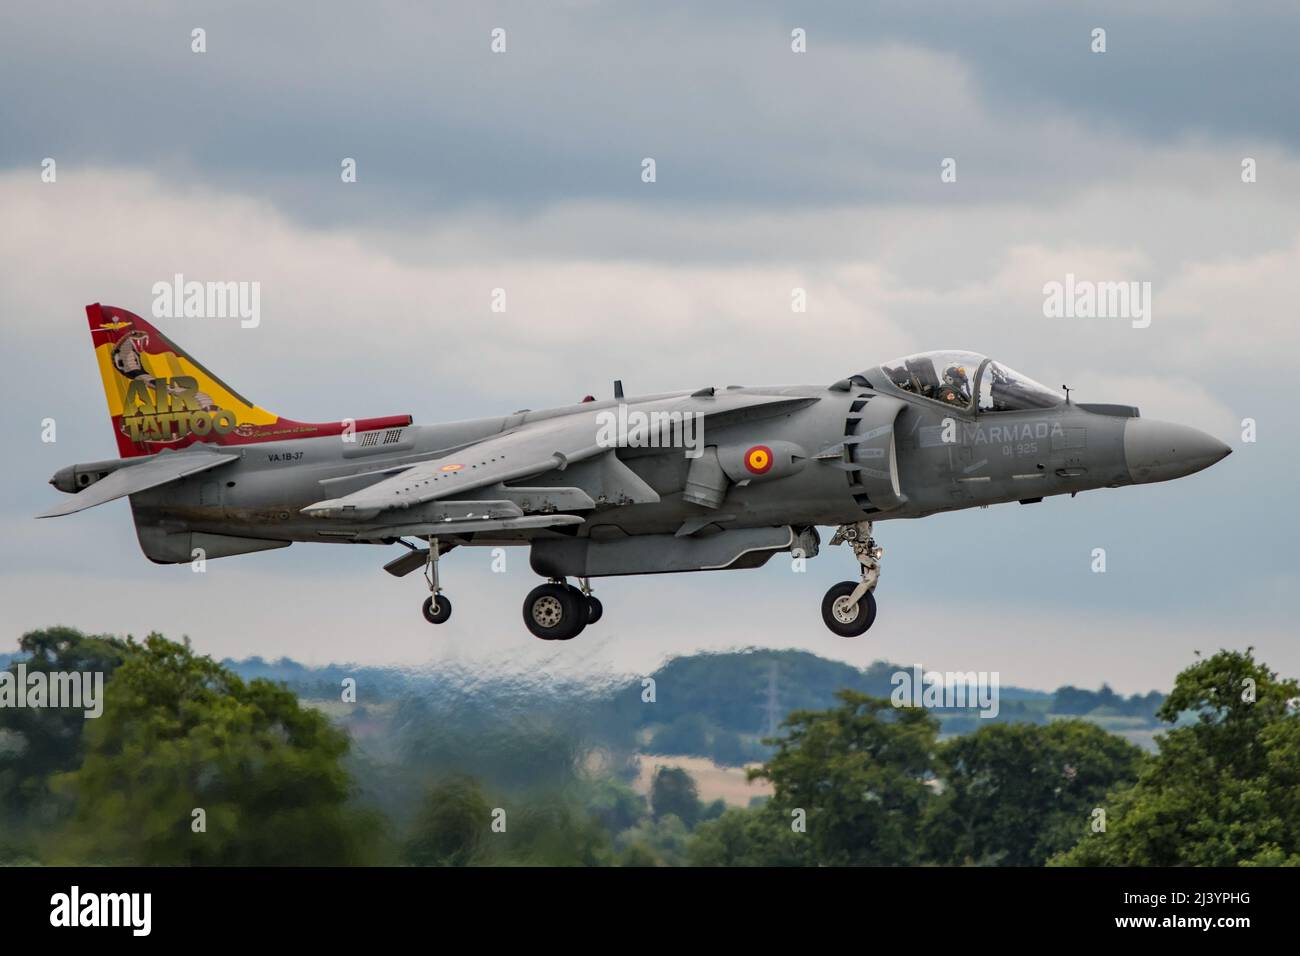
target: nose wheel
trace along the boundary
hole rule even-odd
[[[872,522],[861,521],[854,524],[840,526],[830,541],[831,546],[848,542],[861,566],[861,580],[856,583],[849,581],[837,583],[828,590],[822,602],[822,614],[825,625],[834,633],[843,637],[856,637],[866,632],[873,625],[876,615],[876,604],[874,590],[878,582],[884,549],[876,545],[872,535]]]
[[[834,633],[842,637],[856,637],[868,630],[874,622],[876,614],[876,602],[870,590],[859,598],[853,596],[859,586],[857,582],[847,581],[832,586],[827,592],[822,603],[822,616],[827,627]]]

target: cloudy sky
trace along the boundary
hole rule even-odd
[[[56,622],[111,632],[187,634],[206,653],[425,666],[454,660],[498,668],[644,671],[672,652],[742,646],[799,647],[862,664],[880,658],[947,669],[999,670],[1003,683],[1165,688],[1195,652],[1253,644],[1274,668],[1300,674],[1300,648],[1288,595],[1300,592],[1295,553],[1300,267],[1300,94],[1292,76],[1300,13],[1293,4],[1021,2],[607,3],[313,4],[310,16],[257,3],[5,4],[0,13],[0,307],[4,341],[0,586],[7,650],[23,630]],[[1228,441],[1237,453],[1210,471],[1176,482],[878,525],[886,551],[877,626],[856,642],[832,637],[817,607],[827,585],[855,575],[850,553],[828,548],[800,575],[779,559],[762,570],[601,582],[605,620],[568,645],[543,645],[523,630],[518,603],[535,581],[522,550],[496,575],[486,552],[458,551],[442,565],[454,618],[435,631],[419,617],[420,584],[383,574],[384,549],[309,546],[212,562],[206,574],[149,564],[138,551],[125,501],[52,522],[31,519],[57,496],[44,482],[57,467],[115,453],[81,309],[94,300],[148,314],[152,284],[174,276],[262,283],[262,325],[215,319],[174,320],[163,329],[261,406],[308,421],[409,412],[424,423],[566,403],[623,378],[630,393],[720,384],[825,383],[907,351],[956,346],[984,352],[1082,400],[1140,404],[1144,415],[1192,424]],[[1043,284],[1065,277],[1152,283],[1153,323],[1043,317]],[[1090,572],[1094,547],[1107,548],[1108,573]],[[791,313],[794,287],[807,289],[808,312]],[[491,312],[492,289],[507,289],[508,312]],[[41,443],[42,419],[56,419],[58,442]],[[343,159],[356,159],[357,183],[341,182]],[[1257,420],[1258,441],[1242,442],[1242,419]],[[956,160],[956,182],[940,182],[943,159]],[[792,30],[806,30],[806,53],[792,52]],[[206,30],[206,53],[192,52],[193,29]],[[493,29],[505,30],[506,53],[491,52]],[[1092,52],[1094,28],[1106,29],[1106,52]],[[641,181],[645,157],[656,160],[656,182]],[[41,181],[44,159],[55,160],[56,182]]]

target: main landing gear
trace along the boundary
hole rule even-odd
[[[603,615],[603,605],[591,592],[588,579],[580,578],[581,588],[566,584],[563,579],[553,579],[533,589],[523,602],[523,618],[526,626],[533,635],[543,640],[569,640],[577,636],[589,624],[594,624]]]
[[[577,636],[587,625],[596,623],[603,616],[603,604],[593,595],[588,578],[578,578],[580,586],[569,585],[562,579],[553,579],[533,589],[525,599],[523,607],[524,622],[532,634],[543,640],[569,640]],[[422,551],[408,542],[402,541],[413,552],[397,563],[400,574],[414,570],[423,554],[425,578],[430,592],[422,607],[423,616],[431,624],[442,624],[449,619],[452,609],[451,601],[441,592],[438,569],[439,558],[453,545],[441,546],[438,537],[429,537],[427,551]]]
[[[831,631],[842,637],[856,637],[866,632],[872,625],[876,616],[876,602],[873,593],[880,575],[880,562],[885,550],[877,545],[872,537],[872,522],[860,521],[850,525],[840,525],[830,542],[832,546],[848,541],[861,566],[861,580],[857,583],[846,581],[832,586],[827,592],[822,603],[823,620]]]

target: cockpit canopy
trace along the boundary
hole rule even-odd
[[[874,386],[886,382],[903,391],[961,409],[970,409],[978,396],[978,407],[981,412],[1011,411],[1053,407],[1063,402],[1063,397],[1028,377],[977,353],[953,350],[918,353],[885,363],[861,375]]]

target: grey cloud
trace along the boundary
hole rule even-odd
[[[1278,82],[1300,14],[1279,5],[1226,14],[1162,5],[1137,15],[1115,4],[1084,12],[1062,5],[1004,3],[987,10],[949,1],[941,4],[697,5],[508,4],[438,7],[387,5],[375,17],[344,3],[316,4],[311,15],[247,2],[160,14],[153,5],[10,8],[5,15],[0,81],[11,94],[0,107],[0,165],[31,166],[51,154],[72,170],[88,164],[136,165],[164,171],[177,183],[204,181],[271,200],[302,217],[329,223],[436,217],[466,204],[489,203],[520,211],[581,199],[645,204],[792,207],[878,200],[965,203],[1075,191],[1119,175],[1141,150],[1199,139],[1246,148],[1294,147],[1295,84]],[[1098,17],[1112,29],[1112,51],[1100,57],[1087,53],[1087,28]],[[939,195],[938,162],[944,156],[958,157],[961,187]],[[359,159],[360,183],[340,189],[337,164],[344,155]],[[787,49],[791,24],[810,30],[810,53],[796,57]],[[487,33],[496,24],[509,29],[510,53],[491,56]],[[209,32],[209,53],[189,53],[189,29],[201,23]],[[644,155],[659,162],[659,181],[649,188],[638,177]]]
[[[969,4],[776,5],[381,6],[379,17],[341,2],[316,5],[310,17],[251,2],[160,13],[155,4],[8,6],[0,11],[0,165],[14,171],[0,178],[0,313],[9,354],[0,437],[9,449],[0,582],[14,626],[65,620],[96,628],[198,627],[218,653],[302,653],[275,591],[298,574],[332,596],[347,586],[385,609],[376,623],[411,658],[429,646],[410,588],[378,572],[379,550],[301,548],[213,565],[269,623],[232,635],[193,614],[205,595],[184,569],[153,569],[137,552],[125,507],[37,524],[54,467],[113,453],[79,308],[95,298],[143,312],[151,283],[175,272],[262,280],[268,321],[255,335],[204,323],[174,330],[177,338],[263,405],[300,418],[410,412],[425,422],[565,402],[623,376],[632,389],[831,379],[909,349],[954,345],[984,350],[1053,386],[1067,380],[1082,398],[1128,401],[1216,430],[1249,414],[1260,419],[1261,441],[1188,482],[883,526],[893,626],[861,654],[953,665],[963,646],[996,649],[1021,684],[1143,675],[1135,690],[1166,681],[1193,641],[1204,650],[1249,627],[1266,636],[1273,665],[1286,665],[1296,512],[1285,477],[1300,468],[1292,390],[1300,186],[1294,85],[1277,82],[1297,16],[1279,4],[1223,13],[1206,4],[1043,6],[1024,0],[968,11]],[[721,578],[614,584],[609,621],[653,595],[689,623],[706,603],[749,608],[776,645],[803,642],[825,654],[814,607],[826,583],[852,574],[847,556],[827,551],[806,580],[778,568]],[[1068,270],[1154,281],[1159,315],[1149,331],[1042,319],[1040,285]],[[500,653],[526,643],[496,581],[465,560],[465,597],[501,612]],[[679,639],[680,649],[742,643],[748,626],[726,632],[710,619]],[[627,661],[662,636],[628,614],[616,627]],[[331,656],[346,656],[366,622],[342,613],[328,635]],[[1091,634],[1115,630],[1098,654],[1144,649],[1141,663],[1089,658]],[[1095,22],[1109,27],[1112,53],[1090,59],[1081,36]],[[963,572],[936,585],[927,571],[956,544]],[[1114,572],[1100,579],[1085,569],[1091,547],[1108,546]],[[786,51],[790,26],[808,27],[812,52],[801,60]],[[1260,183],[1244,186],[1236,171],[1244,149],[1261,159]],[[959,186],[939,188],[937,159],[958,156]],[[487,290],[509,287],[511,314],[488,316]],[[511,54],[487,55],[488,29],[509,27]],[[807,286],[813,312],[791,319],[789,287]],[[60,420],[60,444],[42,447],[37,423],[47,414]],[[645,188],[637,177],[642,155],[660,160],[660,182]],[[359,158],[361,183],[338,184],[338,158]],[[36,180],[43,155],[60,159],[57,187]],[[209,29],[210,54],[188,53],[193,25]],[[113,599],[165,585],[154,604]],[[754,589],[772,593],[766,606],[746,604]],[[623,331],[653,329],[656,347]]]

